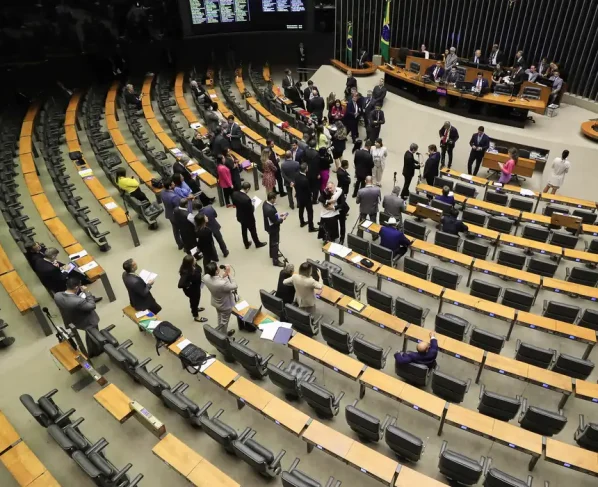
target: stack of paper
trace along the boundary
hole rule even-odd
[[[191,344],[190,340],[186,339],[185,339],[178,343],[177,346],[180,350],[183,350],[187,345]]]
[[[472,176],[468,174],[462,173],[461,175],[460,173],[460,178],[471,181],[472,180]]]
[[[203,127],[202,126],[200,123],[193,123],[189,125],[191,126],[190,127],[195,130],[197,130]]]
[[[262,201],[259,197],[255,196],[252,198],[252,202],[255,210],[256,209],[257,209],[262,202]]]
[[[249,306],[248,302],[246,301],[242,301],[238,303],[237,303],[235,307],[238,310],[236,311],[241,311]]]
[[[526,189],[522,188],[520,191],[520,195],[523,196],[534,196],[534,192],[528,189]]]
[[[84,177],[89,176],[93,174],[93,170],[88,168],[89,169],[82,170],[78,172],[81,177]]]
[[[97,262],[93,261],[90,262],[84,265],[79,268],[81,272],[85,273],[89,271],[98,266]]]
[[[202,168],[199,169],[192,172],[193,174],[200,175],[206,173],[206,170]]]
[[[148,323],[147,330],[153,330],[163,321],[157,320],[153,320]]]
[[[146,284],[150,281],[155,281],[155,279],[159,276],[155,273],[153,273],[144,269],[139,272],[139,277],[143,279]]]
[[[290,323],[275,321],[268,323],[262,323],[257,327],[262,331],[261,338],[263,339],[272,341],[274,338],[279,328],[292,328],[292,325]]]
[[[104,205],[107,210],[112,210],[117,208],[119,206],[114,202],[109,202]]]
[[[373,222],[368,219],[363,222],[362,222],[361,226],[365,228],[369,228],[372,224]]]
[[[199,368],[199,371],[202,373],[206,371],[216,360],[216,358],[209,358],[211,359],[207,359],[205,363]]]
[[[329,252],[332,254],[337,255],[340,257],[345,257],[351,253],[352,251],[350,248],[342,246],[342,245],[334,243],[331,243],[329,248]]]
[[[144,311],[139,311],[135,313],[135,317],[138,319],[143,317],[144,316],[148,315],[151,312],[148,310],[142,310]]]
[[[176,148],[174,148],[170,150],[171,154],[177,158],[183,155],[183,153],[180,149]]]
[[[351,257],[351,262],[358,264],[363,259],[361,255],[357,255],[352,258]]]

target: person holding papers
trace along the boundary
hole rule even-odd
[[[319,281],[316,281],[312,276],[312,266],[309,262],[305,262],[300,265],[298,274],[295,274],[283,281],[283,284],[289,286],[294,286],[295,290],[296,300],[299,308],[313,315],[316,311],[316,292],[323,289],[322,279],[320,275]]]
[[[250,183],[246,181],[242,183],[241,191],[235,191],[232,196],[232,201],[236,208],[236,216],[237,220],[241,225],[243,243],[248,250],[251,245],[251,242],[248,238],[247,232],[249,232],[257,249],[266,245],[266,243],[260,241],[257,234],[255,216],[254,214],[255,208],[259,203],[256,196],[255,199],[256,203],[254,207],[254,200],[248,194],[251,187]]]
[[[216,263],[212,262],[205,267],[205,274],[203,278],[204,283],[211,293],[211,304],[216,309],[217,317],[218,329],[230,336],[234,335],[234,330],[227,331],[232,310],[235,305],[235,297],[238,286],[234,280],[230,277],[231,268],[228,264],[220,271]]]
[[[201,268],[197,263],[195,259],[192,255],[186,255],[183,259],[179,272],[180,278],[178,284],[178,288],[183,290],[184,294],[189,298],[191,312],[195,322],[204,323],[208,321],[205,317],[199,317],[199,313],[205,311],[205,308],[199,306],[201,296],[202,276],[203,273]]]
[[[56,248],[47,248],[41,259],[36,259],[32,266],[43,285],[53,294],[66,291],[66,283],[69,276],[77,276],[83,284],[88,284],[92,282],[82,273],[78,272],[75,264],[63,264],[57,260],[59,252]],[[99,297],[94,299],[98,302],[103,299]],[[41,248],[37,243],[35,248]]]
[[[490,138],[485,133],[484,126],[479,126],[477,133],[474,133],[471,138],[469,143],[471,147],[470,155],[467,164],[469,175],[477,175],[485,153],[488,149],[490,145]],[[475,168],[472,167],[475,161]]]
[[[162,308],[156,301],[152,295],[151,289],[157,276],[147,271],[142,271],[139,276],[137,273],[138,269],[137,263],[132,259],[127,259],[123,264],[124,271],[122,277],[129,296],[130,305],[137,311],[143,311],[148,310],[154,314],[158,314]]]
[[[404,235],[404,233],[397,228],[397,219],[394,217],[390,217],[380,231],[380,245],[392,251],[394,256],[403,256],[407,251],[412,242]]]
[[[288,216],[289,212],[283,213],[278,212],[275,205],[277,196],[275,192],[271,191],[268,195],[267,201],[262,206],[265,230],[269,235],[269,255],[272,260],[274,266],[279,267],[284,267],[284,265],[279,259],[280,227],[281,225]]]

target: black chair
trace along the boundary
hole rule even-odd
[[[579,425],[574,434],[574,439],[580,447],[594,452],[598,452],[598,424],[592,423],[585,424],[584,415],[580,413],[579,420]]]
[[[497,303],[502,291],[502,287],[477,279],[472,279],[470,287],[470,295],[483,299]]]
[[[504,346],[506,338],[505,336],[498,335],[473,326],[471,330],[470,341],[468,342],[472,345],[487,351],[499,354]]]
[[[233,448],[232,443],[240,437],[236,429],[220,420],[220,418],[224,411],[224,409],[220,409],[216,414],[209,418],[207,414],[200,418],[201,427],[204,432],[223,447],[228,452],[233,454],[235,453]]]
[[[489,246],[478,243],[471,240],[464,240],[461,252],[466,255],[479,259],[486,260],[488,256],[489,250]]]
[[[23,405],[40,425],[46,428],[52,424],[56,424],[61,427],[71,423],[69,418],[76,410],[72,408],[65,413],[56,403],[52,398],[58,391],[58,389],[53,389],[39,398],[37,402],[28,394],[24,394],[19,397],[20,401]]]
[[[436,176],[434,180],[433,186],[436,187],[441,188],[441,189],[445,186],[450,187],[448,188],[452,191],[453,190],[454,182],[454,181],[437,176]]]
[[[459,284],[462,276],[456,272],[448,271],[440,267],[434,266],[432,270],[430,278],[431,282],[447,288],[455,290]]]
[[[476,198],[477,194],[477,191],[475,187],[476,186],[463,184],[461,183],[456,183],[453,190],[455,194],[459,194],[465,196],[469,198]]]
[[[277,365],[268,364],[268,375],[271,381],[282,390],[287,398],[292,399],[298,399],[300,396],[300,384],[304,381],[309,381],[314,374],[314,370],[310,367],[301,362],[292,360],[283,370],[284,361],[280,361]]]
[[[497,263],[503,265],[520,270],[522,270],[525,264],[526,260],[526,256],[521,254],[516,253],[504,250],[500,250],[498,254]]]
[[[145,366],[152,360],[148,358],[139,363],[134,372],[139,383],[140,383],[157,397],[161,397],[161,392],[166,389],[170,389],[170,385],[157,374],[164,367],[160,364],[150,371]]]
[[[387,313],[392,314],[393,312],[393,297],[389,294],[383,292],[374,287],[368,286],[366,290],[366,295],[368,304]]]
[[[127,340],[115,348],[111,343],[104,344],[104,350],[111,361],[133,378],[136,381],[135,369],[139,364],[139,360],[128,350],[133,344],[131,340]]]
[[[451,450],[447,450],[447,440],[443,441],[439,457],[439,472],[446,477],[456,485],[464,485],[469,486],[478,483],[485,469],[487,460],[482,456],[479,462],[461,454]]]
[[[593,253],[595,254],[598,253],[598,239],[592,239],[589,244],[587,243],[585,244],[585,248],[586,252]]]
[[[399,458],[415,463],[419,461],[425,447],[423,441],[418,437],[395,425],[396,423],[396,418],[393,418],[388,426],[387,426],[385,434],[385,442],[389,447]]]
[[[518,421],[521,427],[525,429],[544,436],[551,437],[561,431],[565,426],[567,422],[567,418],[562,415],[562,409],[557,413],[533,406],[528,406],[526,399],[523,399],[522,410]]]
[[[506,234],[510,234],[513,227],[513,221],[508,218],[504,217],[495,216],[491,216],[488,221],[487,228],[491,230],[497,231],[497,232]]]
[[[426,387],[430,378],[433,369],[425,365],[411,362],[406,364],[401,364],[395,363],[395,370],[396,374],[410,384],[420,387]]]
[[[387,248],[372,242],[370,245],[370,258],[375,261],[379,262],[381,264],[386,265],[391,267],[395,267],[402,255],[400,254],[396,254],[391,250]]]
[[[340,401],[344,397],[345,393],[342,390],[338,396],[337,396],[323,387],[314,383],[314,376],[308,381],[302,381],[300,384],[301,395],[305,400],[316,412],[319,417],[331,419],[338,414]]]
[[[488,190],[484,196],[484,201],[490,202],[498,205],[505,206],[508,204],[509,196],[505,193]]]
[[[574,324],[581,311],[581,308],[554,301],[549,301],[545,300],[544,302],[542,316]]]
[[[358,331],[353,335],[351,335],[346,331],[332,324],[322,323],[320,329],[323,338],[330,347],[344,354],[351,354],[353,351],[353,340],[358,335]]]
[[[226,362],[234,362],[234,357],[232,353],[230,344],[232,339],[224,332],[222,328],[215,329],[208,324],[204,324],[203,327],[206,338],[219,352],[223,355]]]
[[[558,263],[531,258],[528,263],[526,271],[540,276],[553,278],[555,274],[558,269]]]
[[[353,352],[359,361],[369,366],[379,370],[383,369],[385,366],[387,357],[393,347],[389,347],[385,350],[377,345],[367,341],[363,337],[363,333],[353,339]]]
[[[424,223],[420,223],[412,219],[405,219],[403,226],[403,230],[405,235],[421,240],[426,240],[428,235],[430,231]],[[425,200],[427,205],[427,199],[424,197]]]
[[[510,201],[508,207],[516,209],[526,212],[533,212],[534,205],[534,201],[530,199],[524,198],[519,198],[513,196]]]
[[[521,406],[521,397],[519,396],[512,398],[488,391],[482,383],[480,391],[478,409],[481,414],[507,422],[516,417]]]
[[[551,369],[555,372],[578,379],[586,380],[594,369],[594,363],[588,360],[582,359],[561,353],[558,357]]]
[[[471,384],[471,379],[464,381],[444,373],[437,369],[433,371],[431,384],[431,388],[434,394],[452,403],[460,404],[464,399],[465,395],[468,391]]]
[[[556,212],[559,213],[565,214],[569,214],[569,209],[565,207],[561,207],[550,204],[549,204],[543,209],[543,214],[547,216],[552,216],[552,214]]]
[[[578,209],[574,209],[572,213],[573,216],[581,217],[582,219],[582,224],[586,224],[593,225],[596,221],[596,219],[598,215],[598,213],[586,210]]]
[[[166,407],[173,410],[182,417],[194,427],[201,428],[200,418],[207,414],[207,410],[211,406],[212,402],[208,401],[202,408],[183,393],[188,389],[189,385],[181,381],[174,386],[174,388],[162,390],[161,397],[162,401]]]
[[[392,418],[388,414],[383,422],[378,418],[356,407],[359,401],[357,399],[350,405],[346,406],[345,411],[345,418],[350,428],[357,434],[361,441],[366,442],[376,442],[383,438],[386,429]]]
[[[440,313],[436,315],[435,324],[435,331],[439,333],[450,337],[463,342],[465,336],[469,332],[470,326],[468,321],[455,315],[448,313]]]
[[[534,300],[534,295],[523,291],[515,290],[517,289],[506,288],[503,295],[501,303],[506,306],[530,313]]]
[[[481,227],[485,226],[487,218],[488,218],[488,214],[482,211],[471,208],[465,208],[462,213],[462,221],[466,223],[470,223]]]
[[[580,317],[577,323],[578,325],[598,331],[598,311],[587,308]]]
[[[274,294],[264,290],[260,288],[260,299],[263,307],[279,318],[284,321],[285,317],[284,313],[285,307],[284,309],[285,304],[283,300]]]
[[[486,487],[532,487],[533,477],[528,474],[527,480],[523,481],[499,470],[495,468],[490,468],[486,475],[483,486]],[[544,487],[549,487],[549,482],[546,480]]]
[[[446,233],[441,231],[437,231],[434,240],[434,244],[457,252],[459,246],[460,240],[458,236]]]
[[[543,348],[530,344],[522,342],[518,339],[516,343],[515,359],[544,369],[549,368],[556,358],[557,350]]]
[[[272,353],[268,354],[265,358],[247,346],[250,340],[244,339],[231,342],[231,352],[234,359],[242,365],[248,372],[251,378],[256,379],[263,379],[268,373],[268,362],[273,357]]]
[[[365,257],[369,257],[370,253],[370,242],[364,239],[353,234],[347,234],[347,246],[353,251]]]
[[[359,283],[354,280],[338,274],[332,274],[331,285],[332,288],[340,292],[357,300],[359,300],[361,291],[365,283]]]
[[[592,270],[582,267],[574,267],[572,268],[566,268],[566,281],[591,287],[595,287],[598,283],[598,271]]]
[[[430,204],[428,199],[425,195],[421,195],[417,193],[411,192],[410,193],[408,199],[408,203],[411,205],[415,206],[419,203],[426,205]]]
[[[551,235],[550,239],[548,243],[553,245],[569,249],[574,249],[577,245],[579,238],[576,236],[563,232],[554,231]]]
[[[445,215],[446,215],[450,214],[454,206],[450,204],[435,198],[431,201],[430,206],[439,210]]]
[[[281,477],[283,487],[322,487],[322,484],[318,481],[309,476],[296,468],[301,460],[297,457],[292,464],[288,471],[283,471]],[[330,477],[324,487],[340,487],[342,483],[340,480],[335,482],[334,477]]]
[[[323,316],[321,316],[314,318],[310,313],[295,306],[290,304],[285,304],[285,312],[288,322],[292,324],[293,328],[305,335],[312,337],[319,333],[319,326]]]
[[[342,269],[340,266],[330,261],[320,261],[308,259],[306,261],[312,265],[312,277],[319,282],[318,269],[322,278],[323,284],[330,287],[332,282],[331,275],[336,273],[341,275],[343,274]]]
[[[547,243],[546,242],[550,235],[550,231],[544,227],[538,225],[532,224],[527,224],[523,226],[522,237],[535,241],[543,243]]]
[[[403,271],[407,273],[415,276],[424,280],[428,280],[429,272],[429,266],[427,263],[423,262],[411,257],[406,256],[403,263]]]
[[[401,298],[395,298],[394,307],[394,315],[414,325],[423,326],[425,319],[429,312],[429,308],[423,308],[408,301]]]
[[[253,439],[257,431],[247,428],[237,439],[232,442],[232,447],[236,456],[252,467],[257,472],[261,475],[267,478],[274,478],[282,472],[281,461],[282,457],[286,454],[286,450],[281,450],[278,455],[274,456],[273,452],[260,443]]]

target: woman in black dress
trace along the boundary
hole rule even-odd
[[[339,169],[343,154],[346,148],[347,132],[346,128],[341,121],[336,121],[334,126],[337,130],[331,130],[332,136],[332,153],[335,165],[335,172]]]
[[[211,262],[218,262],[218,256],[215,247],[212,230],[207,225],[207,217],[201,213],[198,213],[194,218],[196,227],[197,243],[197,248],[203,255],[203,260],[204,268]]]
[[[204,317],[199,318],[199,313],[204,311],[206,309],[199,306],[201,295],[202,276],[203,274],[202,269],[197,263],[194,257],[190,255],[186,255],[183,259],[179,272],[180,278],[178,284],[178,288],[183,290],[184,293],[189,299],[192,316],[196,322],[203,323],[209,321]]]

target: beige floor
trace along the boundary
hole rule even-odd
[[[122,262],[131,256],[144,268],[159,274],[153,293],[164,309],[161,315],[179,326],[188,338],[212,351],[199,324],[192,321],[185,296],[176,287],[182,254],[176,250],[169,225],[163,222],[156,233],[136,221],[142,245],[134,249],[128,232],[111,223],[96,201],[92,199],[69,163],[66,168],[85,203],[104,222],[102,228],[110,230],[111,251],[102,255],[82,234],[61,205],[41,159],[37,160],[42,182],[56,211],[107,271],[117,296],[116,303],[103,302],[98,306],[102,326],[116,324],[115,334],[121,342],[128,338],[134,341],[131,351],[141,359],[152,356],[152,365],[163,364],[162,376],[173,385],[181,379],[191,384],[188,395],[201,404],[212,400],[211,414],[225,408],[222,419],[240,430],[248,426],[257,430],[256,438],[277,453],[281,448],[287,451],[282,463],[286,469],[298,455],[302,460],[301,468],[324,483],[331,474],[348,486],[374,486],[378,483],[318,450],[307,456],[305,444],[248,408],[238,412],[233,398],[205,380],[197,380],[183,373],[178,362],[167,352],[156,358],[152,339],[139,333],[120,311],[129,302],[121,280]],[[74,463],[59,451],[45,432],[28,414],[17,399],[25,392],[37,397],[57,387],[56,401],[65,409],[76,407],[78,416],[86,418],[81,428],[93,441],[103,436],[111,443],[105,452],[119,466],[133,462],[132,474],[144,473],[143,486],[186,485],[185,481],[150,453],[156,439],[133,420],[121,426],[91,398],[98,388],[95,384],[76,394],[69,388],[80,376],[70,377],[51,357],[48,351],[55,343],[55,337],[43,338],[31,315],[20,316],[2,290],[2,316],[10,325],[9,332],[18,339],[13,347],[0,353],[0,378],[3,388],[0,407],[27,443],[63,486],[88,485]],[[360,404],[363,409],[382,418],[387,414],[398,418],[398,425],[421,437],[427,445],[423,458],[414,468],[441,481],[436,464],[442,440],[448,440],[450,448],[474,457],[491,455],[494,466],[522,479],[526,478],[528,456],[479,437],[447,426],[441,438],[436,435],[437,422],[378,394],[368,393]],[[596,147],[577,134],[579,123],[592,116],[577,107],[563,107],[555,120],[537,116],[537,124],[523,130],[486,123],[487,132],[497,137],[542,145],[555,153],[569,147],[573,166],[563,193],[592,199],[591,165],[596,160]],[[401,172],[403,151],[413,140],[422,146],[438,142],[436,134],[447,115],[389,95],[385,107],[387,122],[381,133],[390,153],[382,190],[391,191],[393,171]],[[112,367],[106,377],[157,415],[172,432],[244,486],[264,485],[264,481],[237,459],[228,455],[202,432],[189,429],[183,420],[164,408],[157,398],[110,365],[105,356],[96,360]],[[260,288],[270,290],[276,286],[278,270],[270,265],[266,248],[244,250],[233,209],[218,209],[223,234],[231,252],[226,261],[234,267],[241,297],[252,303],[258,303]],[[308,257],[321,259],[320,241],[300,227],[295,211],[282,227],[281,250],[296,266]],[[524,395],[532,404],[555,410],[560,395],[498,374],[484,373],[482,381],[490,390],[509,395]],[[325,423],[348,435],[353,436],[345,421],[343,407],[358,397],[358,385],[322,366],[313,363],[318,382],[336,393],[346,391],[339,416]],[[512,357],[516,339],[580,356],[584,346],[563,339],[518,327],[502,353]],[[11,240],[3,220],[0,224],[0,242],[42,305],[49,306],[55,316],[57,311]],[[580,487],[595,485],[591,477],[540,460],[533,474],[537,485],[548,479],[556,486],[569,482]],[[598,421],[597,405],[571,398],[564,411],[570,422],[556,438],[572,444],[580,412],[586,415],[586,421]],[[403,341],[349,316],[343,328],[361,332],[371,341],[398,349]],[[322,67],[314,76],[315,83],[323,93],[343,91],[345,77],[331,67]],[[39,239],[49,246],[57,245],[46,231],[19,175],[21,198]],[[452,120],[462,134],[456,150],[455,168],[464,168],[468,152],[465,144],[479,122],[457,118]],[[432,309],[425,326],[432,329],[438,302],[387,283],[383,290]],[[475,378],[476,367],[440,354],[440,369],[462,378]],[[445,311],[466,317],[472,324],[504,335],[507,325],[454,307]],[[292,359],[288,349],[251,335],[249,346],[265,354],[274,352],[273,362]],[[533,312],[540,313],[543,299],[556,299],[585,308],[589,303],[542,291]],[[80,133],[83,150],[106,187],[117,196],[95,162],[84,132]],[[476,409],[479,386],[472,385],[463,406]],[[375,286],[375,280],[356,270],[345,268],[346,275]],[[206,316],[213,325],[215,317],[206,291],[202,299]],[[0,466],[0,486],[17,485],[8,472]],[[321,304],[318,309],[329,321],[338,319],[331,307]],[[120,127],[134,151],[140,155],[122,117]],[[361,92],[374,85],[377,77],[358,80]],[[393,454],[383,442],[369,446],[392,458]],[[527,183],[532,190],[540,188],[543,178],[539,174]],[[502,286],[525,289],[523,285],[485,278]],[[281,395],[267,378],[260,385],[275,394]],[[348,227],[353,225],[357,212],[352,199]],[[96,295],[105,296],[99,282],[91,287]],[[265,239],[261,214],[258,218],[258,233]],[[293,405],[315,417],[303,402]],[[563,278],[567,264],[562,263],[557,276]],[[393,375],[393,363],[390,359],[385,371]],[[433,265],[449,265],[424,257]],[[244,370],[233,363],[234,369],[246,377]],[[280,201],[281,209],[287,209],[288,202]],[[459,289],[467,293],[464,280]]]

